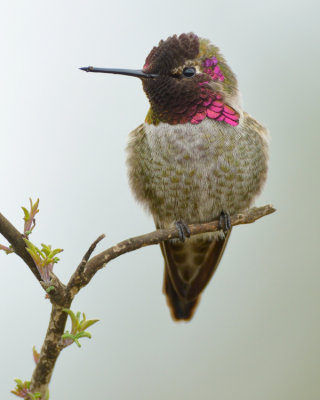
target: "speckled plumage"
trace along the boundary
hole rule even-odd
[[[242,109],[239,99],[236,78],[216,47],[192,34],[171,37],[152,50],[146,61],[144,68],[147,72],[159,73],[161,77],[143,81],[144,89],[150,101],[151,107],[145,122],[130,134],[128,149],[128,160],[130,183],[136,197],[153,216],[157,227],[169,227],[182,218],[187,224],[209,221],[219,216],[222,211],[231,215],[249,207],[265,182],[267,171],[267,132],[262,126]],[[195,236],[183,243],[174,241],[161,244],[166,264],[164,288],[174,319],[190,319],[202,291],[217,267],[229,236],[225,237],[207,234]],[[193,78],[186,78],[181,75],[185,66],[194,66],[197,72]],[[221,110],[211,109],[213,103],[208,98],[221,100]],[[222,109],[227,110],[222,118]]]
[[[172,125],[161,123],[157,125],[144,123],[130,134],[128,160],[130,171],[130,181],[137,198],[144,203],[155,219],[159,226],[164,227],[170,226],[175,221],[182,219],[188,222],[200,222],[209,221],[218,216],[222,210],[231,215],[249,206],[254,198],[260,191],[266,176],[266,143],[265,130],[251,117],[244,112],[240,126],[232,127],[227,125],[221,126],[221,122],[206,119],[199,125],[186,124]]]

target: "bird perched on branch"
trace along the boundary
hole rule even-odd
[[[161,247],[165,262],[164,291],[174,320],[187,320],[191,319],[202,292],[217,268],[231,233],[230,216],[249,207],[261,190],[266,178],[268,154],[267,130],[242,109],[236,77],[216,46],[192,33],[171,36],[150,51],[142,70],[131,70],[87,67],[81,69],[91,72],[114,73],[139,77],[150,103],[150,108],[144,122],[130,134],[128,149],[128,163],[130,184],[136,197],[153,216],[157,228],[166,228],[176,224],[181,239],[162,242]],[[220,234],[200,234],[189,238],[188,224],[210,221],[219,217],[222,230]]]

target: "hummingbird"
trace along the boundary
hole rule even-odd
[[[89,72],[111,73],[138,77],[149,100],[150,106],[144,122],[129,134],[127,161],[130,185],[137,200],[142,203],[152,216],[158,229],[177,226],[180,238],[162,242],[160,246],[165,261],[163,290],[173,319],[187,321],[191,319],[198,304],[201,294],[215,272],[223,254],[231,233],[230,216],[249,208],[262,189],[267,176],[268,158],[268,132],[261,124],[243,110],[236,77],[217,47],[208,40],[189,32],[163,40],[149,52],[142,70],[86,67],[80,69]],[[194,235],[190,237],[189,224],[208,222],[218,218],[222,229],[218,232]]]

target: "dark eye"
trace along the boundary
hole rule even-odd
[[[188,67],[184,68],[182,73],[184,76],[189,78],[190,77],[194,76],[196,72],[196,69],[193,67]]]

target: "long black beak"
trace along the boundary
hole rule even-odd
[[[97,68],[91,66],[87,67],[82,67],[78,69],[80,69],[87,72],[89,72],[108,73],[126,75],[141,78],[143,79],[148,78],[155,78],[159,76],[160,75],[154,74],[150,74],[146,73],[141,70],[122,69],[112,68]]]

